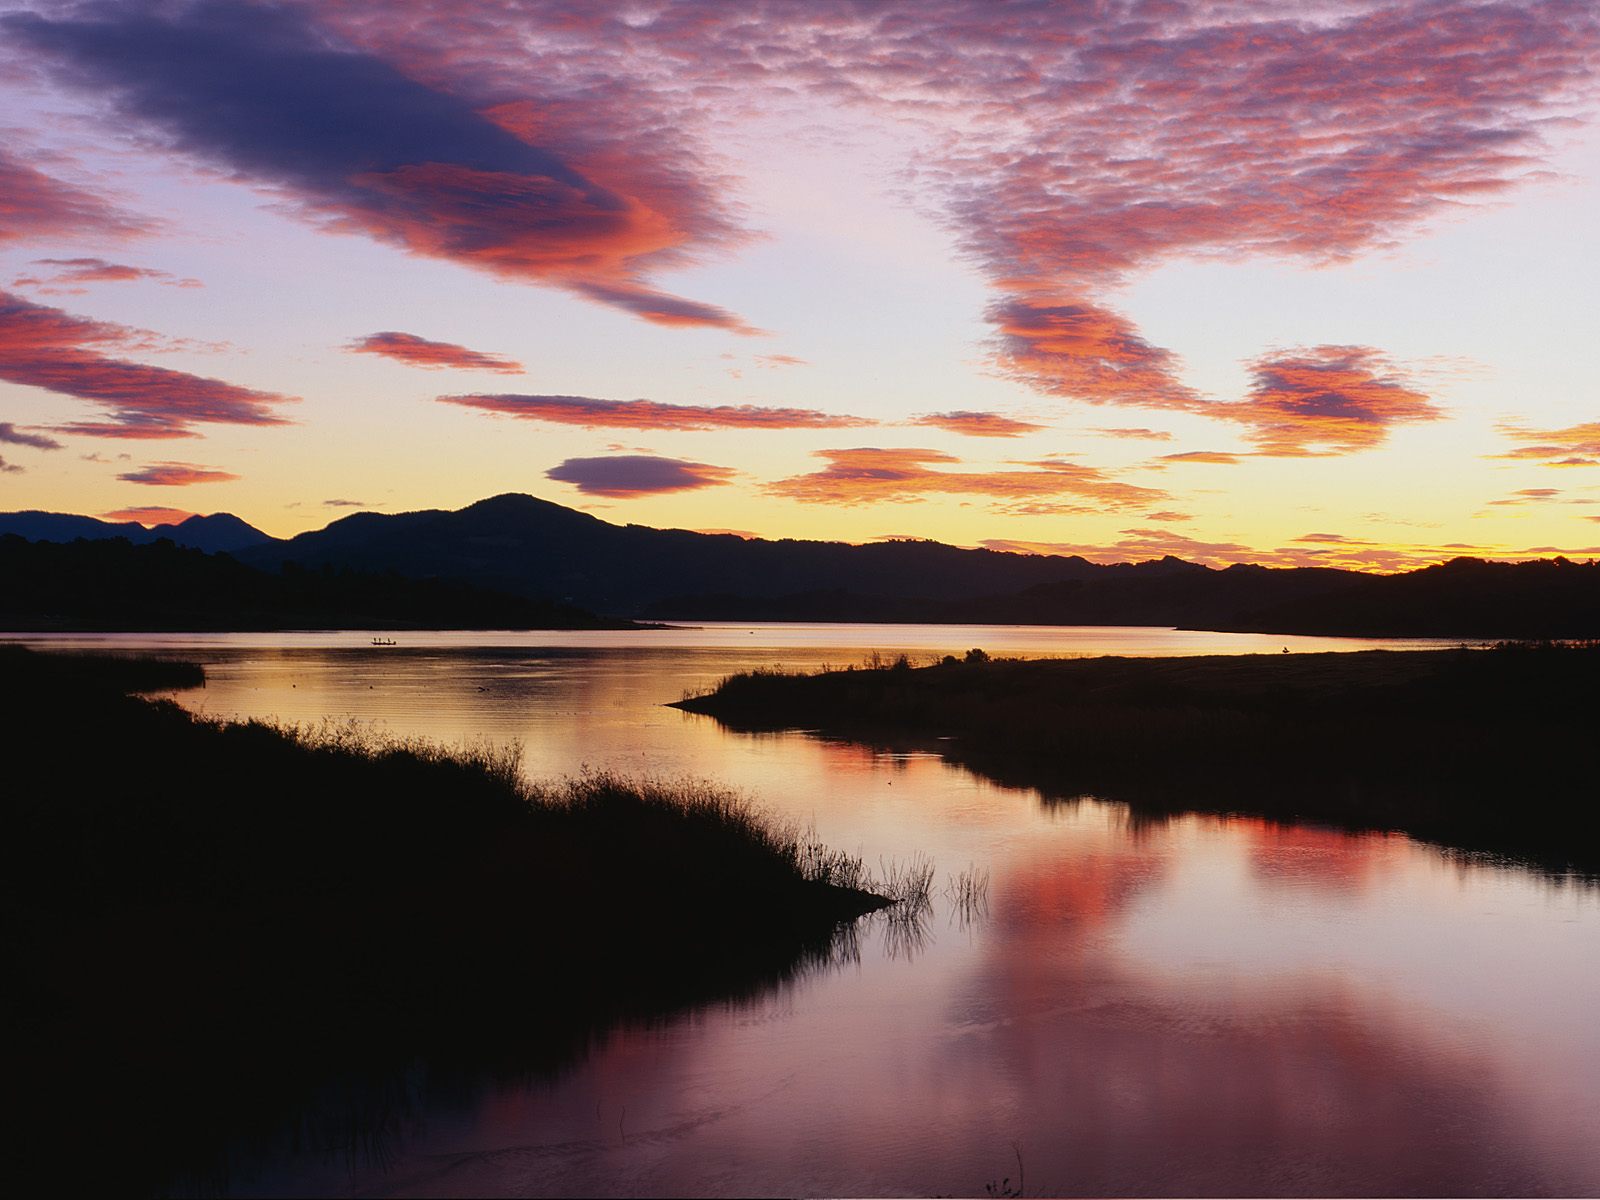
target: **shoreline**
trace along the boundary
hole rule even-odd
[[[1507,855],[1552,871],[1600,874],[1600,806],[1588,799],[1593,782],[1580,760],[1592,733],[1594,696],[1600,695],[1600,644],[1568,647],[1365,651],[1149,658],[1003,659],[915,667],[896,663],[806,675],[772,671],[731,675],[707,693],[672,704],[742,732],[793,730],[875,744],[916,745],[1004,785],[1036,788],[1051,802],[1085,796],[1125,803],[1136,816],[1159,818],[1184,812],[1237,813],[1358,830],[1398,831],[1462,851]]]

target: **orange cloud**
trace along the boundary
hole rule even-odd
[[[1410,385],[1403,373],[1376,350],[1358,346],[1320,346],[1263,356],[1252,363],[1253,384],[1247,399],[1225,406],[1221,414],[1247,425],[1246,437],[1258,445],[1262,454],[1281,456],[1355,452],[1382,445],[1393,426],[1439,420],[1444,414],[1428,397]]]
[[[1210,451],[1191,451],[1158,456],[1158,462],[1167,462],[1230,465],[1240,463],[1240,456],[1234,453]]]
[[[1561,495],[1561,490],[1554,488],[1529,488],[1519,490],[1511,496],[1487,502],[1493,506],[1520,506],[1551,501]]]
[[[1100,427],[1087,430],[1087,432],[1111,437],[1142,440],[1171,441],[1174,435],[1166,431],[1160,431],[1142,427]]]
[[[395,331],[381,331],[358,339],[346,346],[350,352],[380,355],[408,365],[432,369],[445,368],[486,371],[505,374],[518,374],[524,371],[522,364],[504,357],[469,349],[456,344],[428,340],[412,334]]]
[[[148,528],[166,524],[177,524],[197,514],[176,508],[158,506],[136,507],[124,508],[99,514],[101,519],[122,522],[132,522],[143,525]]]
[[[1600,422],[1589,422],[1559,429],[1545,430],[1531,430],[1509,425],[1501,426],[1501,432],[1512,440],[1523,444],[1503,454],[1491,456],[1495,458],[1539,461],[1548,466],[1600,466]]]
[[[185,463],[167,462],[147,466],[135,471],[120,474],[116,477],[121,481],[153,486],[188,486],[196,484],[237,480],[239,476],[217,469]]]
[[[968,436],[999,438],[1018,437],[1047,428],[1045,425],[1018,420],[993,412],[959,410],[942,413],[927,414],[913,419],[909,424],[933,427]]]
[[[966,494],[1039,505],[1034,511],[1087,511],[1114,510],[1144,505],[1166,497],[1163,492],[1116,481],[1097,469],[1076,464],[1049,460],[1021,464],[1025,470],[985,472],[936,470],[931,467],[961,463],[959,458],[933,450],[902,448],[855,448],[815,452],[829,464],[823,470],[765,484],[768,493],[807,503],[856,504],[889,501],[914,501],[931,494]]]
[[[56,432],[116,438],[151,439],[199,436],[190,426],[207,423],[266,426],[288,423],[273,408],[294,398],[255,390],[217,380],[107,356],[98,347],[136,347],[153,335],[129,327],[72,316],[56,308],[39,305],[8,292],[0,292],[0,379],[84,400],[108,410],[112,419],[104,422],[74,422],[56,427]]]
[[[870,426],[878,423],[870,419],[805,409],[764,407],[752,405],[724,406],[682,405],[640,399],[627,401],[571,396],[507,394],[468,394],[437,397],[440,402],[518,418],[591,428],[617,428],[668,430],[834,428]]]
[[[1561,552],[1550,546],[1506,553],[1463,543],[1436,545],[1379,542],[1322,531],[1296,537],[1289,545],[1263,549],[1232,541],[1204,541],[1165,529],[1123,529],[1117,541],[1093,543],[1050,542],[992,538],[980,544],[990,549],[1049,555],[1077,555],[1099,563],[1149,560],[1170,555],[1217,569],[1241,562],[1273,567],[1327,567],[1383,573],[1410,570],[1447,561],[1463,554],[1491,555],[1498,559],[1520,559]]]
[[[1204,410],[1204,399],[1177,378],[1177,356],[1144,340],[1129,321],[1105,308],[1082,300],[1065,300],[1028,294],[1014,296],[990,306],[988,316],[999,332],[997,362],[1001,372],[1039,391],[1092,403],[1110,403],[1187,411]]]

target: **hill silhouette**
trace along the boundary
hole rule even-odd
[[[138,547],[122,539],[52,543],[0,536],[0,629],[49,629],[199,630],[468,628],[485,629],[609,628],[630,623],[605,620],[583,610],[448,581],[405,579],[400,575],[287,565],[275,573],[258,570],[223,554],[211,555],[164,540]]]
[[[195,515],[175,524],[163,524],[148,528],[133,522],[113,523],[93,517],[30,510],[0,514],[0,536],[15,535],[33,541],[64,543],[80,539],[99,540],[122,538],[135,545],[149,544],[165,539],[179,546],[210,552],[232,552],[274,541],[272,537],[232,514]]]
[[[197,540],[202,534],[250,539],[232,551],[240,561],[275,575],[289,563],[313,571],[349,571],[468,586],[526,600],[645,619],[1148,625],[1279,633],[1468,638],[1567,638],[1600,636],[1600,564],[1553,559],[1512,565],[1464,558],[1399,575],[1379,576],[1328,568],[1210,567],[1174,558],[1102,566],[1078,556],[1028,555],[906,539],[865,544],[785,539],[773,540],[616,524],[526,494],[504,494],[455,510],[355,514],[287,540],[273,539],[227,514],[192,519],[173,529]],[[123,527],[61,514],[24,513],[0,516],[0,529],[43,529],[60,539],[81,528],[114,531]],[[135,526],[144,542],[160,532]]]

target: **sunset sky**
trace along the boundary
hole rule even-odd
[[[278,536],[318,527],[351,511],[457,507],[499,492],[524,491],[619,522],[859,541],[895,535],[1122,560],[1158,557],[1395,569],[1455,556],[1600,555],[1600,9],[1590,0],[1393,2],[874,3],[329,0],[306,4],[0,3],[0,506],[142,518],[229,511]]]

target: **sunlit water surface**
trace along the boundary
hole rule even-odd
[[[734,669],[855,663],[869,653],[1124,654],[1249,653],[1421,645],[1147,629],[810,625],[719,625],[644,633],[395,634],[397,647],[371,647],[370,634],[94,635],[26,640],[57,646],[154,650],[204,662],[208,686],[179,698],[200,713],[307,721],[359,719],[402,734],[522,741],[534,776],[598,769],[711,778],[744,791],[872,862],[922,852],[937,861],[939,883],[972,864],[991,873],[987,912],[967,919],[942,895],[919,931],[866,923],[858,959],[756,999],[615,1031],[560,1076],[428,1100],[380,1164],[357,1154],[291,1153],[234,1174],[235,1191],[375,1194],[975,1194],[1024,1182],[1029,1194],[1600,1194],[1600,895],[1592,885],[1491,862],[1461,860],[1405,838],[1199,816],[1136,826],[1120,806],[997,787],[928,753],[890,753],[798,734],[747,736],[662,706]]]

